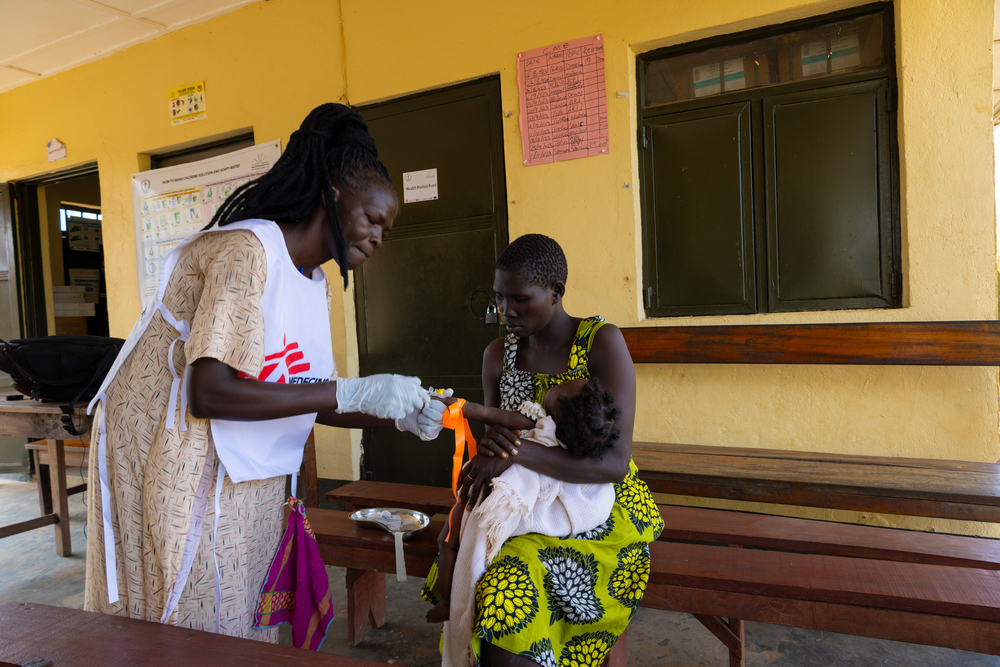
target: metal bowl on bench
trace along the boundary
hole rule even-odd
[[[368,508],[353,512],[348,516],[357,526],[381,529],[393,534],[402,533],[402,540],[409,540],[420,535],[430,522],[430,517],[424,513],[414,510],[399,508]]]

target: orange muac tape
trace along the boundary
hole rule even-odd
[[[452,491],[458,499],[458,481],[463,462],[464,450],[468,450],[470,461],[476,454],[475,441],[471,432],[468,420],[464,417],[462,409],[465,403],[465,399],[457,399],[456,403],[451,404],[443,414],[442,421],[444,428],[453,430],[455,434],[455,450],[453,458]]]
[[[451,404],[443,414],[442,421],[444,428],[454,429],[456,446],[453,458],[452,489],[456,499],[456,504],[449,514],[449,530],[445,539],[449,542],[455,519],[455,510],[458,506],[458,480],[462,468],[464,451],[468,450],[470,461],[476,454],[475,441],[471,432],[468,420],[464,417],[462,409],[465,403],[465,399],[458,399],[455,403]]]

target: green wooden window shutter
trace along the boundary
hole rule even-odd
[[[750,158],[750,104],[746,102],[698,111],[666,115],[648,121],[649,146],[645,152],[647,210],[653,211],[646,237],[647,285],[654,287],[648,310],[652,316],[753,313],[756,308],[752,203],[752,170]]]

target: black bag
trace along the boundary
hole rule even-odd
[[[125,341],[118,338],[72,335],[59,335],[37,338],[7,341],[0,340],[0,370],[10,375],[15,389],[31,397],[46,401],[71,403],[61,407],[63,427],[72,435],[82,434],[73,425],[71,419],[72,411],[76,404],[93,398],[114,362]]]

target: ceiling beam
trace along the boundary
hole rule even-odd
[[[95,0],[79,0],[85,3],[113,13],[119,16],[144,23],[162,30],[166,30],[168,26],[142,17],[135,16],[125,11],[102,3]]]
[[[2,64],[0,67],[16,71],[38,77],[41,77],[43,74],[36,72],[12,65],[8,64]]]

